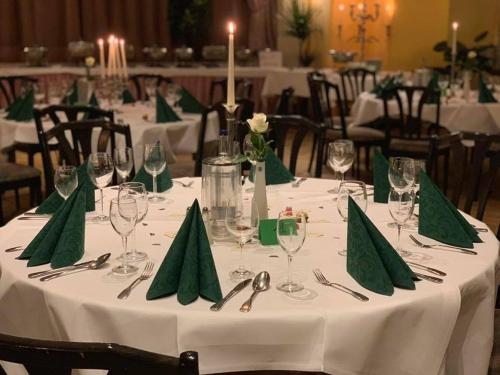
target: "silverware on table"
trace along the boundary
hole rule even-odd
[[[258,293],[268,290],[270,286],[270,276],[267,271],[263,271],[258,274],[255,277],[252,284],[253,292],[249,299],[243,303],[239,310],[242,312],[249,312],[251,309],[253,300]]]
[[[4,251],[7,253],[11,252],[15,252],[24,250],[24,246],[23,246],[19,245],[21,246],[16,246],[5,249]]]
[[[40,282],[41,280],[43,282],[48,281],[64,276],[88,270],[94,270],[98,269],[103,266],[106,262],[107,260],[97,258],[100,260],[95,260],[91,262],[91,263],[84,267],[76,269],[77,270],[62,271],[40,278]]]
[[[429,248],[446,251],[446,249],[453,249],[447,251],[451,251],[458,252],[465,254],[473,255],[477,255],[477,252],[470,250],[454,246],[443,244],[437,244],[433,245],[425,244],[420,241],[415,237],[411,234],[409,236],[416,245],[422,248]],[[441,247],[447,248],[445,249],[441,249]]]
[[[405,262],[409,265],[414,266],[412,267],[418,268],[437,275],[441,276],[445,276],[448,275],[444,272],[435,268],[430,267],[416,263],[411,261],[405,260]]]
[[[117,297],[119,299],[127,299],[130,294],[133,288],[139,284],[141,282],[146,280],[151,277],[154,266],[154,262],[150,261],[148,261],[141,275],[137,278],[126,288],[121,292],[119,294]]]
[[[488,232],[490,231],[486,228],[483,228],[475,226],[474,224],[469,224],[478,232]],[[419,218],[419,214],[414,213],[414,215],[418,218]]]
[[[313,272],[318,282],[326,286],[332,287],[338,290],[348,294],[359,300],[364,302],[369,301],[368,297],[362,294],[344,286],[340,284],[331,282],[326,279],[326,278],[319,269],[314,269]]]
[[[176,183],[177,183],[186,188],[188,188],[192,186],[194,182],[195,181],[191,181],[187,183],[184,183],[180,181],[176,180],[171,180]]]
[[[52,217],[50,216],[21,216],[16,219],[18,220],[23,220],[21,221],[32,220],[48,220]]]
[[[212,311],[218,311],[222,309],[226,302],[245,288],[252,282],[251,278],[244,280],[237,284],[223,299],[216,303],[211,306],[210,309]]]
[[[22,216],[29,217],[41,217],[48,218],[52,217],[52,214],[41,214],[33,212],[27,212],[22,214],[24,215]]]
[[[307,180],[307,178],[305,177],[301,177],[299,180],[292,182],[292,187],[296,188],[300,186],[300,184]]]
[[[426,275],[421,273],[413,272],[418,278],[432,282],[437,283],[443,283],[443,279],[432,276]]]
[[[87,261],[79,263],[77,263],[73,265],[50,270],[40,271],[28,274],[28,278],[36,278],[46,276],[64,271],[77,270],[75,269],[83,268],[89,265],[94,261],[98,261],[99,262],[103,261],[107,261],[111,255],[111,253],[106,253],[93,260]]]

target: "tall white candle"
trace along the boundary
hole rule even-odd
[[[120,49],[122,62],[123,76],[124,79],[128,79],[128,70],[126,56],[125,44],[125,40],[124,39],[120,39]]]
[[[228,28],[229,30],[229,35],[228,58],[228,66],[227,89],[227,105],[231,107],[235,105],[235,92],[234,69],[234,39],[235,25],[233,22],[229,22]]]
[[[457,51],[457,31],[459,26],[458,22],[453,22],[452,25],[452,52],[451,50],[452,55],[456,55]]]
[[[112,77],[113,73],[113,43],[114,37],[115,36],[111,35],[110,36],[108,39],[108,76],[111,77]]]
[[[119,49],[119,42],[118,38],[115,38],[114,41],[114,50],[113,55],[114,53],[114,59],[116,72],[116,76],[119,77],[123,77],[123,73],[122,66]]]
[[[105,68],[106,70],[105,64],[104,45],[104,41],[101,37],[100,39],[98,39],[99,52],[99,56],[100,72],[101,79],[104,79],[105,77]]]

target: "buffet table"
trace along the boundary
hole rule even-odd
[[[44,266],[27,268],[25,261],[15,260],[15,254],[0,251],[0,331],[9,334],[59,340],[114,342],[174,356],[185,350],[199,351],[201,373],[267,369],[324,371],[336,375],[375,375],[486,374],[493,341],[493,324],[499,244],[492,232],[480,233],[484,243],[475,245],[476,256],[415,247],[405,231],[401,237],[404,248],[426,256],[422,263],[448,272],[442,285],[419,280],[415,290],[396,289],[394,295],[389,297],[376,294],[362,288],[346,273],[346,259],[336,253],[346,245],[346,225],[340,218],[332,195],[327,193],[333,181],[309,179],[295,189],[289,184],[267,187],[271,218],[286,206],[308,211],[309,219],[305,244],[293,259],[294,274],[306,286],[306,293],[289,296],[273,288],[286,273],[286,254],[277,246],[246,245],[246,263],[255,271],[267,270],[271,276],[272,289],[258,295],[251,313],[239,313],[240,304],[251,294],[249,287],[235,297],[219,312],[209,311],[210,302],[200,299],[187,306],[179,305],[176,295],[148,302],[145,297],[152,278],[139,285],[127,300],[117,300],[117,294],[131,281],[118,281],[109,276],[110,266],[99,270],[83,272],[44,283],[27,277],[28,273],[48,268]],[[137,228],[138,247],[148,253],[158,269],[193,199],[200,196],[201,181],[195,178],[193,188],[185,188],[177,184],[165,194],[172,202],[151,206],[144,223]],[[84,261],[110,251],[115,259],[121,252],[121,240],[109,224],[100,225],[87,222]],[[0,230],[2,248],[28,244],[47,220],[14,220]],[[213,244],[212,250],[223,295],[234,287],[228,275],[240,258],[237,244]],[[371,202],[366,213],[386,237],[395,245],[397,231],[386,226],[391,219],[386,205]],[[323,286],[315,281],[311,270],[318,267],[328,278],[367,295],[371,300],[364,303],[334,289]],[[105,202],[117,194],[116,190],[106,189]],[[483,223],[467,216],[474,225],[485,227]],[[245,193],[245,199],[251,199],[251,193]],[[252,186],[248,181],[243,190]]]

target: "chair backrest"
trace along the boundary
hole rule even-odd
[[[225,100],[227,96],[227,78],[220,79],[214,79],[211,81],[209,95],[209,105],[213,105],[216,99],[216,92],[219,91],[221,95],[220,100]],[[253,84],[251,80],[242,78],[235,78],[235,94],[237,98],[248,99],[252,99],[253,88]]]
[[[340,72],[342,88],[343,98],[345,101],[350,100],[355,100],[361,93],[365,91],[366,87],[366,78],[370,76],[372,81],[374,88],[377,82],[376,79],[376,71],[364,68],[349,68]]]
[[[291,110],[290,108],[293,97],[294,91],[295,91],[293,87],[290,87],[283,89],[280,96],[276,106],[275,114],[278,115],[286,115],[291,114]]]
[[[156,74],[134,74],[136,75],[131,75],[129,79],[133,82],[136,92],[137,96],[137,100],[147,100],[147,94],[145,88],[145,80],[150,79],[156,80],[156,88],[160,87],[164,83],[168,84],[173,83],[171,78],[162,75]]]
[[[26,76],[0,76],[0,89],[2,93],[5,98],[7,105],[11,104],[17,99],[22,96],[22,90],[26,91],[27,88],[31,86],[31,87],[38,82],[38,79],[32,77]]]
[[[70,165],[78,166],[87,159],[92,152],[92,135],[95,129],[100,129],[97,141],[97,146],[94,152],[107,152],[109,146],[112,156],[116,147],[116,134],[122,135],[125,140],[125,146],[132,148],[132,143],[130,129],[128,125],[113,123],[105,119],[94,119],[90,120],[85,120],[69,122],[62,122],[57,124],[53,127],[46,131],[41,127],[37,127],[38,138],[40,143],[46,183],[46,190],[47,194],[51,193],[54,189],[54,170],[50,155],[49,142],[53,139],[57,139],[60,159],[66,161]],[[71,132],[71,142],[67,139],[66,132]],[[131,176],[134,177],[134,169],[132,169]]]
[[[110,343],[67,342],[30,339],[0,334],[0,360],[24,365],[29,375],[40,375],[44,374],[61,375],[70,375],[73,369],[84,369],[109,370],[108,374],[118,375],[123,374],[152,374],[175,375],[199,375],[197,352],[189,351],[181,353],[179,358],[168,356]]]

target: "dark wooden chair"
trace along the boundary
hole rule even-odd
[[[219,79],[213,79],[211,82],[209,94],[209,104],[213,105],[216,99],[216,92],[219,91],[222,96],[219,100],[225,101],[227,94],[227,78],[223,78]],[[253,88],[253,83],[250,79],[236,78],[235,81],[235,94],[237,98],[250,99],[252,98]]]
[[[280,96],[276,106],[276,109],[274,113],[277,115],[287,115],[292,114],[291,107],[293,96],[295,91],[293,87],[289,87],[284,89],[283,89]]]
[[[56,139],[58,143],[60,156],[67,164],[77,166],[81,165],[88,157],[92,152],[92,134],[95,129],[100,129],[96,148],[93,152],[111,152],[112,156],[116,145],[116,135],[120,135],[124,137],[125,141],[125,146],[132,148],[132,143],[129,125],[113,123],[105,119],[94,119],[92,120],[83,120],[71,122],[62,122],[58,124],[46,131],[41,127],[37,127],[37,131],[42,151],[42,157],[45,175],[46,189],[47,195],[54,191],[54,169],[50,155],[49,144],[50,140]],[[66,132],[71,133],[71,143],[67,137]],[[133,169],[131,173],[131,178],[135,174]]]
[[[376,75],[376,71],[364,68],[349,68],[341,71],[340,73],[342,90],[344,107],[344,111],[346,116],[350,114],[350,105],[362,92],[366,91],[366,87],[367,79],[368,77],[372,82],[374,88],[377,83]]]
[[[161,75],[155,74],[134,74],[136,75],[131,75],[129,79],[131,80],[135,88],[137,97],[136,99],[144,101],[149,99],[146,92],[144,84],[146,79],[152,79],[156,80],[156,88],[160,87],[163,83],[168,84],[174,83],[171,78]]]
[[[177,375],[199,375],[197,352],[189,351],[181,353],[179,358],[168,356],[111,343],[66,342],[30,339],[0,334],[0,360],[12,363],[22,364],[26,369],[29,375],[70,375],[73,369],[107,370],[109,375],[133,374],[138,375],[148,374]]]
[[[26,76],[0,76],[0,89],[6,101],[7,105],[11,105],[16,99],[20,98],[22,93],[21,90],[24,86],[32,87],[34,84],[38,83],[38,79],[32,77]]]

